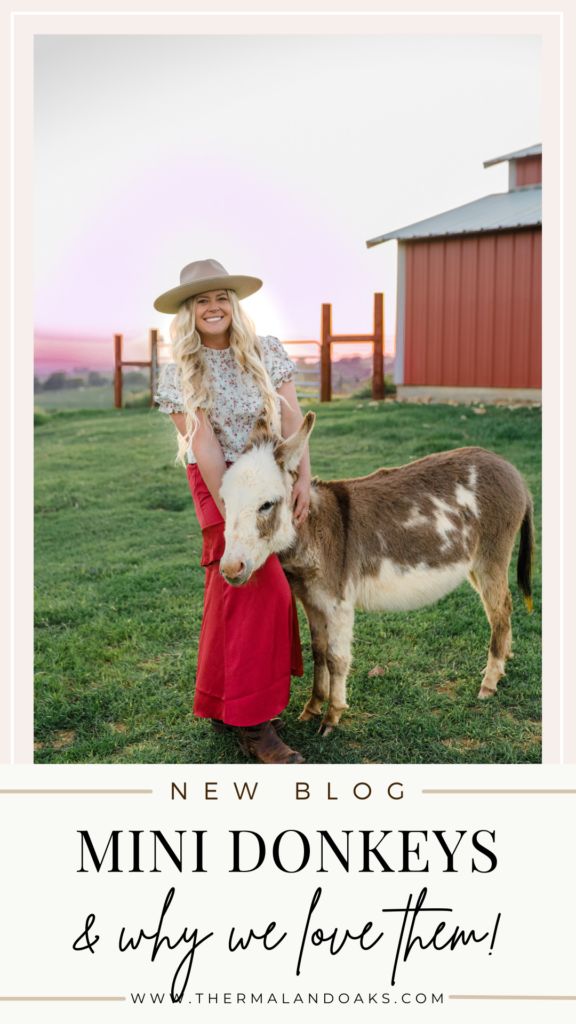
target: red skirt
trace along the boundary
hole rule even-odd
[[[187,468],[188,479],[203,537],[201,564],[206,568],[203,618],[200,632],[194,706],[196,716],[219,719],[234,726],[255,725],[268,720],[282,711],[289,702],[290,674],[303,676],[303,668],[296,605],[286,577],[276,555],[271,555],[244,586],[234,588],[224,580],[219,571],[220,559],[224,551],[224,521],[196,465],[191,463]]]

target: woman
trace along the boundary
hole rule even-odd
[[[155,397],[162,411],[170,414],[178,432],[180,457],[187,463],[188,478],[203,537],[202,565],[206,567],[203,621],[200,634],[194,708],[195,715],[210,718],[218,729],[234,728],[244,750],[262,763],[303,763],[303,756],[286,745],[277,733],[278,717],[289,701],[290,674],[303,675],[296,607],[278,558],[272,555],[244,587],[231,587],[219,573],[219,562],[224,550],[224,507],[219,494],[223,473],[244,449],[256,420],[264,413],[272,426],[285,437],[295,432],[302,420],[292,379],[294,367],[277,338],[258,336],[238,301],[263,286],[258,278],[230,275],[216,260],[201,260],[187,265],[180,273],[180,285],[162,294],[153,304],[158,311],[175,314],[170,330],[175,362],[164,367]],[[293,516],[298,525],[308,516],[310,496],[310,465],[307,451],[301,462],[293,491]]]

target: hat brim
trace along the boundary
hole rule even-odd
[[[161,294],[154,302],[154,308],[158,311],[164,313],[177,313],[181,304],[188,299],[208,291],[219,289],[233,290],[241,300],[260,289],[263,283],[260,279],[254,277],[229,275],[204,279],[199,282],[181,285]]]

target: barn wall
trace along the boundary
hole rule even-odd
[[[404,345],[404,381],[405,385],[541,388],[541,230],[525,230],[462,238],[412,242],[406,245]]]
[[[516,187],[538,184],[542,182],[542,155],[538,155],[514,161],[515,165],[515,183]]]

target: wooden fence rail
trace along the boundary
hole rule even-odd
[[[321,401],[331,401],[332,395],[332,343],[371,342],[373,346],[372,398],[376,400],[383,400],[385,396],[384,389],[384,298],[383,293],[374,293],[373,317],[374,329],[372,334],[366,335],[356,334],[338,335],[332,334],[332,304],[322,304],[321,333]]]
[[[374,293],[373,319],[374,329],[372,334],[348,334],[336,335],[332,333],[332,304],[323,304],[321,315],[321,341],[296,339],[282,340],[284,345],[317,345],[320,349],[320,401],[327,402],[332,401],[332,343],[373,343],[372,392],[372,399],[381,400],[385,399],[384,373],[384,293]]]
[[[146,361],[127,361],[122,359],[123,335],[119,333],[114,335],[114,406],[122,409],[123,399],[123,383],[122,372],[124,367],[130,367],[149,368],[150,374],[150,405],[154,405],[153,396],[156,382],[158,362],[158,340],[159,334],[158,329],[149,329],[150,359]]]
[[[374,329],[372,334],[348,334],[336,335],[332,333],[332,303],[322,304],[321,319],[321,340],[292,339],[283,341],[285,345],[314,345],[320,347],[320,402],[329,402],[332,398],[332,345],[336,343],[372,343],[373,366],[372,371],[372,399],[381,400],[385,399],[384,373],[384,293],[374,293],[373,318]],[[152,405],[158,365],[159,331],[152,328],[149,332],[150,350],[150,359],[146,361],[123,361],[122,356],[123,334],[114,334],[115,371],[114,376],[114,403],[116,408],[122,408],[122,371],[124,367],[148,367],[150,371],[151,406]]]

